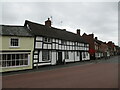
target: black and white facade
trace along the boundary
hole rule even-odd
[[[74,62],[86,60],[90,60],[90,57],[88,52],[89,50],[89,45],[80,35],[69,32],[65,30],[59,29],[52,27],[51,26],[51,21],[48,19],[45,23],[45,25],[43,25],[28,21],[25,21],[25,26],[31,31],[35,38],[34,39],[34,44],[33,61],[33,66],[50,65],[62,64],[68,62]]]

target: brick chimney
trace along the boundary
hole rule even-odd
[[[94,38],[94,34],[93,33],[88,35],[91,37]]]
[[[45,26],[51,27],[51,21],[49,17],[47,21],[45,21]]]
[[[95,37],[96,40],[99,40],[97,39],[99,38]]]
[[[80,29],[77,29],[77,35],[80,35]]]

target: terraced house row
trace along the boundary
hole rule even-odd
[[[1,72],[15,71],[22,70],[32,69],[35,67],[37,67],[45,65],[53,65],[64,64],[68,62],[75,62],[87,60],[90,60],[91,56],[91,50],[94,50],[90,48],[91,46],[91,44],[87,39],[80,35],[80,29],[77,29],[77,33],[76,34],[68,31],[65,30],[67,29],[61,29],[55,28],[51,26],[51,19],[50,21],[49,17],[47,21],[45,21],[45,25],[40,24],[26,20],[24,26],[14,26],[4,25],[0,25],[0,42],[3,42],[1,43],[0,52],[0,60]]]

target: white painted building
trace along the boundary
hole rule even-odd
[[[43,25],[36,23],[28,21],[25,21],[25,25],[31,32],[34,36],[35,37],[34,40],[35,41],[34,44],[33,61],[33,66],[50,65],[62,64],[68,62],[74,62],[86,60],[90,60],[90,57],[88,52],[89,50],[89,44],[79,35],[65,30],[59,29],[52,27],[51,26],[51,21],[48,19],[45,23],[45,25]],[[78,31],[80,32],[79,29]]]

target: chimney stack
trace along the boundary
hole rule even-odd
[[[77,35],[80,35],[80,29],[77,29]]]
[[[94,34],[93,33],[88,35],[91,37],[94,38]]]
[[[51,21],[49,17],[47,21],[45,21],[45,26],[51,27]]]
[[[99,40],[97,39],[99,38],[95,37],[96,40]]]

